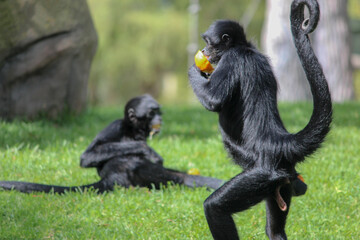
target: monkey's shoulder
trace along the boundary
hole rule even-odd
[[[120,138],[123,134],[123,119],[118,119],[112,122],[101,131],[100,131],[96,137],[96,139],[103,141],[108,141]]]

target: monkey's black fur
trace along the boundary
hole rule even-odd
[[[242,27],[236,22],[224,20],[215,21],[202,36],[207,44],[203,51],[210,62],[217,65],[214,72],[209,75],[203,73],[194,65],[189,70],[189,79],[195,93],[202,105],[207,109],[219,113],[219,126],[225,147],[232,159],[243,168],[243,172],[231,179],[209,196],[204,203],[205,214],[214,239],[238,239],[237,230],[231,215],[237,212],[245,210],[265,200],[267,216],[266,233],[269,239],[287,239],[285,231],[285,225],[292,195],[291,183],[297,182],[296,164],[302,161],[319,148],[329,130],[332,119],[332,105],[327,83],[321,67],[312,49],[308,36],[316,27],[319,19],[319,10],[318,3],[314,0],[295,0],[291,7],[291,26],[294,42],[312,91],[314,108],[310,121],[304,129],[295,134],[288,133],[281,120],[277,106],[277,83],[268,59],[257,50],[252,44],[247,41]],[[304,6],[309,8],[310,20],[304,20]]]
[[[81,156],[81,161],[80,165],[83,167],[96,167],[101,180],[100,181],[89,185],[69,187],[39,184],[35,183],[11,181],[0,181],[0,187],[8,190],[12,189],[28,193],[33,191],[63,193],[66,191],[74,191],[83,190],[87,188],[94,188],[100,193],[113,190],[115,185],[126,187],[135,186],[145,187],[158,189],[161,185],[166,186],[168,182],[178,184],[182,184],[189,187],[198,187],[205,186],[216,189],[224,182],[218,179],[208,177],[189,175],[185,173],[163,167],[163,159],[152,148],[148,146],[146,141],[149,135],[160,131],[161,119],[160,105],[149,95],[143,95],[132,99],[128,102],[125,108],[125,115],[124,119],[116,120],[99,133]]]

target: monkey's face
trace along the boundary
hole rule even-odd
[[[211,64],[217,64],[220,59],[221,59],[222,53],[224,51],[221,51],[221,43],[215,43],[206,33],[202,35],[203,38],[206,43],[206,45],[202,50],[202,52]]]
[[[149,135],[151,139],[152,137],[152,136],[160,132],[161,128],[162,121],[161,112],[159,107],[155,107],[157,108],[150,108],[148,111],[147,115],[147,119],[149,119],[149,124],[148,122],[149,130]]]
[[[214,22],[202,36],[203,40],[206,42],[206,46],[202,51],[204,55],[208,58],[209,62],[213,64],[217,64],[220,60],[224,53],[225,53],[230,49],[239,45],[247,43],[245,35],[243,29],[237,22],[225,20],[221,20]]]
[[[162,123],[162,119],[161,115],[160,106],[155,99],[154,99],[149,95],[142,95],[144,96],[137,97],[128,102],[126,109],[127,109],[127,117],[130,121],[133,127],[143,132],[146,136],[146,137],[150,136],[151,137],[156,134],[160,132]]]

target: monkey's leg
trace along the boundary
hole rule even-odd
[[[149,161],[143,160],[141,164],[137,165],[136,169],[135,169],[129,174],[129,178],[132,184],[131,185],[151,188],[154,187],[157,189],[159,189],[161,185],[166,186],[168,182],[183,184],[183,179],[180,175],[175,172],[169,171],[161,165],[153,163]]]
[[[290,184],[286,184],[281,187],[280,192],[281,197],[285,202],[287,206],[286,210],[284,211],[281,210],[276,200],[276,196],[267,198],[266,201],[266,212],[267,214],[266,233],[270,240],[285,240],[287,239],[286,235],[285,230],[286,219],[288,214],[291,200],[292,192],[292,187]]]
[[[271,172],[267,172],[261,169],[254,169],[249,171],[243,172],[233,178],[213,193],[205,200],[204,205],[205,214],[208,222],[208,224],[214,239],[218,240],[233,239],[239,239],[235,224],[231,215],[237,212],[243,211],[257,204],[267,197],[274,193],[277,186],[282,179],[275,179],[271,178]]]
[[[143,163],[136,168],[133,172],[131,179],[132,184],[135,185],[152,188],[154,186],[158,189],[162,185],[166,186],[169,181],[176,184],[182,184],[189,187],[199,187],[206,186],[215,189],[219,187],[224,181],[218,179],[209,177],[201,176],[189,175],[183,172],[175,170],[164,168],[162,165],[153,163],[149,161],[143,161]]]
[[[191,188],[196,187],[207,187],[212,189],[216,189],[220,187],[225,181],[216,178],[198,175],[191,175],[184,172],[181,172],[176,170],[165,168],[165,171],[178,176],[181,178],[181,182],[178,182],[178,184],[183,184],[186,186]]]

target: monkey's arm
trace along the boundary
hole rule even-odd
[[[151,150],[147,145],[146,142],[136,141],[127,141],[125,142],[111,142],[102,144],[95,146],[90,145],[88,149],[81,155],[80,160],[80,166],[85,168],[90,167],[96,167],[101,165],[105,162],[114,157],[122,157],[130,155],[135,155],[149,158],[149,159],[153,158],[150,156],[154,155]]]
[[[206,109],[210,111],[217,112],[221,111],[222,107],[226,102],[229,96],[231,96],[231,91],[235,82],[232,74],[233,70],[232,61],[228,61],[229,58],[226,54],[220,61],[212,74],[208,78],[194,65],[190,68],[188,74],[190,83],[197,97],[201,103]]]
[[[163,164],[164,160],[163,159],[153,148],[149,147],[148,147],[150,151],[149,158],[149,160],[156,164],[164,165]]]
[[[147,145],[145,141],[121,140],[123,133],[123,121],[120,119],[114,121],[97,134],[97,135],[87,148],[80,158],[80,167],[97,167],[101,165],[105,162],[112,158],[117,157],[121,157],[130,155],[145,156],[150,156],[151,151]]]

